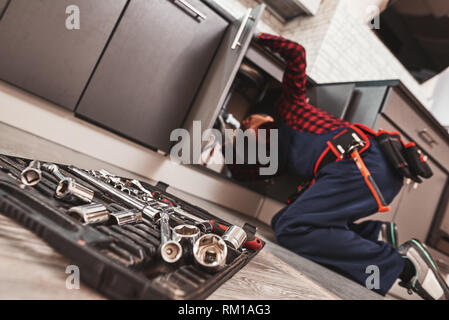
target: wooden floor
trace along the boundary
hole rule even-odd
[[[169,192],[205,209],[233,224],[241,225],[246,221],[258,226],[258,233],[266,242],[266,247],[244,268],[212,294],[209,299],[233,300],[238,299],[351,299],[384,299],[381,296],[338,274],[297,255],[277,245],[271,229],[262,223],[179,190],[169,188]],[[67,290],[65,284],[67,276],[65,270],[69,262],[33,234],[2,215],[0,211],[0,299],[105,299],[97,293],[81,284],[81,290]],[[75,165],[82,168],[99,169],[103,168],[116,174],[155,183],[122,168],[118,168],[88,156],[0,123],[0,153]],[[387,299],[413,299],[417,296],[408,296],[403,288],[396,287]],[[439,257],[441,261],[446,260],[449,267],[448,257]]]
[[[67,290],[65,283],[67,276],[65,272],[69,262],[33,234],[6,217],[0,215],[0,299],[105,299],[82,284],[80,290]],[[210,296],[210,299],[314,299],[338,299],[335,295],[324,289],[290,266],[274,256],[264,249],[252,262]]]
[[[258,233],[266,242],[266,247],[244,268],[212,294],[209,299],[233,300],[238,299],[314,299],[384,299],[381,296],[325,268],[299,256],[277,245],[271,229],[262,223],[179,190],[169,188],[169,192],[205,209],[233,224],[241,225],[246,221],[258,226]],[[105,299],[101,296],[81,283],[81,290],[67,290],[65,284],[67,276],[65,270],[69,262],[33,234],[2,215],[0,211],[0,299]],[[0,153],[75,165],[82,168],[99,169],[103,168],[119,175],[155,183],[122,168],[118,168],[88,156],[0,123]],[[409,297],[403,288],[396,287],[393,296],[387,296],[387,299],[403,298],[407,299],[416,298],[416,295]],[[439,257],[442,261],[448,257]]]
[[[20,226],[0,213],[0,299],[103,299],[105,298],[81,284],[81,290],[67,290],[65,283],[67,276],[65,270],[69,262],[33,234]],[[211,295],[210,299],[338,299],[339,297],[294,267],[273,254],[271,250],[264,249],[244,268]],[[115,167],[74,151],[39,138],[0,123],[0,153],[63,163],[70,163],[85,168],[104,168],[120,175],[143,179],[125,170]],[[197,198],[191,195],[184,195],[186,199],[200,205],[233,223],[245,221],[245,217]],[[266,240],[272,245],[278,246],[270,241],[271,235],[266,231]]]

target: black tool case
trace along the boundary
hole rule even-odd
[[[14,220],[40,237],[58,252],[68,259],[71,264],[79,267],[82,282],[107,297],[114,299],[204,299],[229,279],[252,259],[258,252],[244,248],[239,250],[228,247],[226,266],[217,273],[206,272],[193,262],[183,262],[173,265],[164,263],[158,254],[158,249],[160,242],[160,232],[158,224],[144,217],[142,222],[120,226],[107,224],[97,225],[85,225],[68,215],[67,211],[72,205],[56,199],[54,194],[59,180],[51,174],[43,171],[41,182],[33,187],[24,186],[20,181],[20,174],[28,165],[31,160],[0,155],[0,213]],[[144,187],[163,196],[190,213],[205,220],[213,219],[226,226],[230,224],[202,209],[192,205],[168,193],[162,188],[141,182]],[[112,212],[116,206],[131,209],[127,204],[114,200],[92,185],[70,174],[67,166],[58,165],[61,173],[65,176],[74,178],[80,184],[94,191],[94,202],[103,204]]]

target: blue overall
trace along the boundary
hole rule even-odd
[[[353,222],[378,212],[378,206],[365,181],[352,159],[347,159],[329,164],[321,169],[317,174],[315,183],[301,195],[298,199],[275,215],[272,221],[272,226],[279,244],[306,258],[323,265],[363,285],[371,274],[366,272],[369,265],[379,266],[380,286],[377,292],[384,295],[391,287],[403,269],[403,259],[397,251],[387,243],[378,240],[381,222],[371,220],[357,224]],[[303,133],[281,124],[279,128],[279,159],[281,168],[311,180],[314,176],[314,166],[317,160],[326,147],[326,142],[345,128],[322,134]],[[383,194],[386,202],[390,203],[399,192],[404,181],[388,163],[377,142],[370,138],[371,145],[361,156]]]

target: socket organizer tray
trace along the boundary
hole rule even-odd
[[[116,176],[104,170],[83,170],[76,167],[3,155],[0,155],[0,212],[34,233],[67,259],[69,264],[79,266],[81,282],[110,299],[167,299],[176,300],[205,299],[247,264],[263,247],[265,243],[256,237],[256,228],[249,224],[234,226],[204,210],[166,192],[167,185],[160,183],[155,186],[139,181]]]

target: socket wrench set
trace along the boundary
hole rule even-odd
[[[232,225],[202,209],[186,202],[166,192],[167,185],[160,183],[155,186],[136,180],[117,176],[105,170],[85,170],[75,167],[8,156],[0,154],[0,213],[13,219],[36,234],[69,260],[71,264],[79,267],[81,279],[84,283],[107,297],[115,299],[204,299],[242,268],[263,248],[264,244],[256,235],[256,228],[248,223],[242,226]]]

